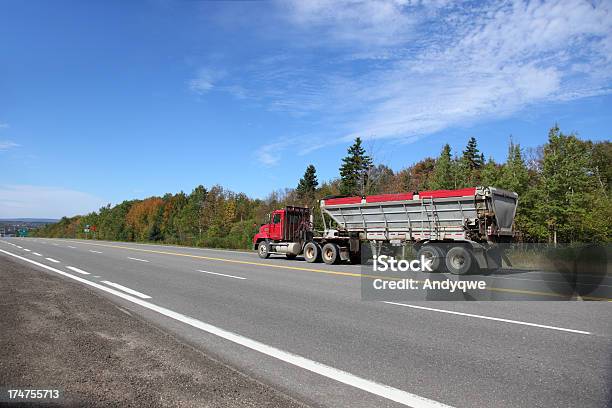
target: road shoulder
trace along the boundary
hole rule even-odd
[[[79,406],[262,407],[301,407],[302,405],[280,391],[259,382],[210,357],[118,306],[88,288],[2,257],[0,267],[0,387],[62,389],[61,406]]]

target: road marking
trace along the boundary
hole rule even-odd
[[[78,273],[86,275],[88,275],[91,273],[82,270],[78,268],[71,266],[67,266],[66,268]]]
[[[406,304],[386,301],[383,301],[383,303],[411,308],[444,313],[462,316],[470,317],[503,322],[528,326],[543,328],[560,331],[575,333],[580,334],[591,335],[591,332],[572,329],[563,328],[559,327],[512,320],[479,315],[459,312],[446,310],[413,305]]]
[[[36,252],[32,252],[32,254],[38,256],[42,256],[42,254]]]
[[[76,247],[72,246],[67,246],[67,247],[72,249],[76,249]]]
[[[27,252],[31,252],[31,250],[26,248],[23,248],[23,250]]]
[[[213,272],[201,270],[196,270],[199,272],[205,273],[208,274],[217,275],[231,278],[244,280],[247,278],[231,275],[225,274]]]
[[[134,295],[143,299],[149,299],[152,297],[132,289],[126,287],[116,283],[108,281],[103,281],[101,282],[121,290],[127,293]]]
[[[453,408],[440,402],[369,380],[301,356],[274,347],[212,325],[188,316],[137,298],[88,280],[65,272],[52,267],[0,249],[1,252],[25,261],[109,293],[153,311],[234,343],[320,375],[393,401],[416,408]]]
[[[59,246],[59,244],[55,243],[52,244],[55,246]]]
[[[142,259],[130,257],[126,257],[129,259],[142,262],[150,262],[150,261]]]
[[[17,248],[22,249],[24,249],[20,246],[16,245]]]
[[[45,258],[46,259],[54,263],[59,263],[61,262],[52,258],[47,258],[49,257]]]
[[[334,271],[284,265],[249,261],[243,261],[239,260],[182,253],[136,248],[127,246],[103,244],[78,241],[81,243],[103,247],[107,247],[149,253],[178,256],[217,261],[266,267],[304,271],[331,275],[335,275],[364,278],[370,278],[375,279],[379,278],[388,279],[400,279],[381,276],[357,273]],[[534,296],[543,296],[567,300],[567,296],[558,293],[527,290],[504,288],[487,287],[487,290],[496,292],[524,294]],[[612,302],[612,299],[603,297],[583,296],[581,300],[596,300]]]
[[[89,250],[89,252],[101,254],[102,252],[101,251]]]

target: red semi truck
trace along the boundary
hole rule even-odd
[[[355,264],[361,262],[361,244],[369,241],[373,256],[378,254],[383,243],[413,243],[419,259],[423,256],[432,260],[433,269],[440,271],[446,270],[455,274],[463,274],[480,269],[495,269],[501,267],[501,253],[496,244],[510,242],[513,237],[513,225],[518,199],[518,194],[493,187],[475,187],[455,190],[438,190],[409,193],[327,198],[320,201],[324,229],[321,233],[314,230],[310,208],[289,206],[272,212],[269,216],[269,222],[261,226],[259,231],[253,238],[253,246],[261,258],[267,258],[272,254],[281,254],[291,259],[301,255],[309,262],[323,262],[333,264],[348,260]]]

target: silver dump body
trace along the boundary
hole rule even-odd
[[[462,240],[483,241],[494,241],[504,237],[513,237],[513,223],[517,206],[518,194],[492,187],[477,187],[468,189],[431,191],[418,194],[398,194],[321,200],[321,208],[337,225],[339,231],[353,234],[358,233],[361,239],[380,241]]]

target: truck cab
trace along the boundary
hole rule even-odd
[[[281,210],[276,210],[269,214],[267,218],[268,222],[261,225],[259,231],[253,238],[253,243],[256,248],[258,242],[268,240],[279,240],[282,238],[283,226],[283,222],[285,218],[286,209],[279,209]]]
[[[301,207],[287,206],[285,208],[273,211],[268,218],[268,222],[261,225],[259,231],[253,238],[253,246],[262,258],[266,258],[271,254],[284,254],[289,258],[293,258],[301,253],[303,244],[309,235],[312,236],[312,224],[310,218],[310,208]]]

